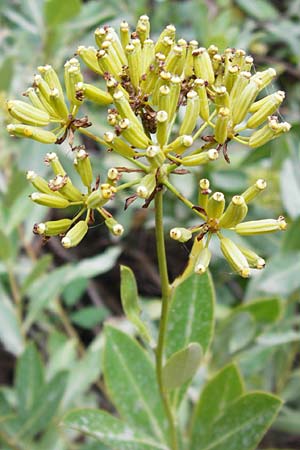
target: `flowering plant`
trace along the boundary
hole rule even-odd
[[[81,179],[83,189],[77,188],[54,151],[47,153],[45,161],[53,170],[53,179],[48,181],[30,170],[26,176],[37,192],[31,194],[31,201],[50,208],[79,208],[74,216],[35,224],[32,231],[46,239],[59,235],[65,249],[79,245],[94,222],[100,219],[114,236],[122,236],[124,229],[108,209],[120,191],[129,190],[125,208],[141,198],[145,209],[154,205],[156,242],[162,296],[160,322],[157,337],[142,319],[135,278],[130,268],[121,266],[121,297],[125,315],[134,325],[140,342],[110,325],[105,326],[104,373],[106,392],[122,418],[118,419],[102,410],[77,410],[69,413],[64,419],[65,426],[90,435],[112,448],[129,449],[251,450],[255,448],[279,409],[280,401],[277,397],[261,392],[245,393],[237,365],[230,364],[217,373],[203,388],[186,424],[178,423],[177,416],[179,407],[187,396],[188,388],[201,363],[210,358],[209,345],[213,337],[214,321],[214,299],[212,282],[208,270],[211,257],[210,244],[212,237],[217,236],[222,253],[232,269],[242,277],[249,277],[251,271],[263,269],[266,261],[253,251],[234,242],[234,234],[243,236],[264,234],[287,229],[284,218],[245,221],[249,205],[266,187],[266,181],[260,178],[244,192],[233,196],[227,207],[223,192],[212,192],[209,179],[200,178],[198,200],[195,204],[179,192],[172,181],[174,176],[189,177],[190,171],[215,162],[221,155],[230,164],[229,148],[231,141],[254,149],[290,130],[290,125],[274,115],[284,98],[284,92],[280,91],[264,96],[263,91],[277,74],[272,68],[252,74],[253,58],[240,49],[227,49],[221,54],[216,46],[200,47],[197,41],[177,40],[175,26],[167,25],[155,43],[150,37],[150,23],[147,16],[141,16],[134,31],[126,22],[121,22],[119,34],[110,26],[95,30],[95,40],[98,48],[79,46],[76,55],[65,63],[65,93],[54,69],[49,65],[39,67],[32,86],[24,94],[30,101],[9,100],[6,107],[15,121],[6,127],[11,135],[33,139],[49,145],[68,143],[74,155],[74,167]],[[166,258],[163,204],[166,191],[170,193],[194,213],[199,223],[192,227],[172,227],[169,237],[181,243],[193,240],[186,267],[181,274],[170,283]],[[99,177],[95,178],[88,151],[75,141],[81,133],[125,159],[126,166],[110,167],[103,183]],[[80,117],[80,108],[86,101],[108,108],[107,120],[110,130],[99,136],[90,131],[92,124],[87,116]],[[102,80],[103,86],[87,83],[82,75],[79,59]],[[133,180],[122,182],[123,173],[133,174]]]

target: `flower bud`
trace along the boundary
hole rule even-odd
[[[109,39],[119,60],[122,66],[123,65],[127,65],[128,63],[124,50],[126,46],[123,48],[122,44],[118,35],[114,29],[115,28],[109,27],[108,26],[107,32],[108,30],[108,34],[106,36],[106,40],[108,40]]]
[[[220,218],[222,215],[224,211],[225,207],[225,198],[223,193],[219,192],[215,192],[209,199],[207,205],[206,211],[208,216],[208,218]]]
[[[161,167],[164,162],[166,157],[165,156],[164,152],[161,150],[160,146],[152,145],[147,148],[146,153],[147,158],[150,164],[153,169]]]
[[[100,68],[98,64],[97,54],[97,50],[94,47],[90,46],[89,47],[79,46],[77,49],[77,53],[83,61],[88,68],[94,72],[99,74],[102,75],[103,73]]]
[[[101,189],[101,188],[94,191],[89,195],[86,201],[87,208],[92,209],[94,209],[102,207],[114,194],[115,193],[110,190],[111,186],[109,185],[108,184],[109,188],[105,190]]]
[[[112,217],[105,220],[105,224],[110,231],[111,231],[113,235],[117,236],[121,236],[123,234],[124,230],[123,226],[119,223],[113,218]]]
[[[240,98],[235,101],[232,106],[232,115],[233,125],[238,124],[242,122],[246,116],[252,103],[253,103],[256,97],[260,90],[261,82],[259,78],[254,78],[256,79],[251,79],[245,88],[241,93]]]
[[[141,55],[141,75],[145,74],[148,70],[150,65],[153,61],[155,57],[154,46],[154,42],[150,39],[146,39],[144,42]]]
[[[32,126],[20,124],[8,124],[7,129],[8,133],[13,136],[29,138],[45,144],[53,144],[56,142],[57,138],[54,133],[49,131],[37,128]]]
[[[113,100],[119,113],[121,117],[128,120],[133,124],[136,129],[140,130],[141,134],[145,135],[144,134],[143,126],[142,125],[138,118],[135,114],[130,105],[128,100],[124,94],[121,90],[119,90],[115,92],[113,96]]]
[[[130,79],[130,80],[135,90],[137,90],[139,86],[140,80],[142,74],[141,69],[141,49],[139,44],[139,46],[132,44],[134,43],[129,43],[126,47],[125,51],[127,56]]]
[[[50,180],[48,185],[51,190],[55,192],[57,191],[61,193],[64,197],[73,202],[79,202],[83,200],[83,198],[82,194],[72,183],[70,179],[67,175],[62,175],[58,174],[54,179]]]
[[[206,122],[209,118],[209,104],[206,90],[205,81],[202,79],[195,79],[194,84],[194,88],[195,90],[198,94],[200,101],[199,110],[199,114],[201,118]]]
[[[247,204],[249,204],[253,199],[257,197],[257,195],[263,191],[267,186],[267,182],[263,179],[258,179],[255,183],[255,184],[249,187],[245,192],[241,194]]]
[[[245,57],[243,64],[241,68],[242,71],[249,71],[249,73],[251,69],[253,64],[253,57],[252,57],[248,55],[248,56]]]
[[[125,142],[119,137],[117,137],[114,133],[110,132],[105,132],[103,136],[104,136],[104,141],[108,143],[115,152],[123,156],[128,157],[133,157],[134,155],[134,150]]]
[[[285,221],[284,217],[280,216],[277,220],[275,219],[268,219],[253,221],[245,222],[237,224],[234,231],[241,235],[247,236],[248,235],[257,235],[261,234],[274,232],[279,231],[285,231],[287,227],[286,221]]]
[[[55,175],[65,175],[66,173],[56,153],[55,152],[51,152],[46,154],[45,161],[46,164],[50,164],[53,171]]]
[[[170,24],[162,31],[155,45],[155,53],[163,52],[164,46],[163,41],[165,37],[171,38],[173,41],[175,38],[176,29],[175,26]]]
[[[203,208],[206,212],[209,198],[209,194],[211,193],[209,180],[204,178],[205,179],[200,179],[199,184],[198,202],[199,206]]]
[[[167,108],[167,111],[169,115],[169,119],[170,123],[173,120],[177,110],[181,87],[181,78],[178,76],[173,76],[170,81],[170,105],[168,110]]]
[[[120,176],[120,175],[117,168],[113,167],[112,167],[108,170],[107,175],[107,177],[109,181],[110,182],[114,182],[118,180]]]
[[[175,75],[181,76],[183,71],[185,60],[185,49],[184,49],[178,45],[175,45],[170,52],[167,57],[165,65],[165,69]]]
[[[156,116],[157,126],[156,135],[158,143],[162,146],[166,144],[168,137],[168,124],[169,126],[168,118],[168,114],[165,110],[162,110],[158,111]]]
[[[88,226],[86,222],[82,220],[75,224],[67,233],[62,239],[61,242],[64,248],[69,248],[77,246],[82,240],[86,234],[88,230]]]
[[[202,152],[198,154],[187,156],[181,159],[181,163],[186,166],[194,166],[204,164],[206,164],[211,161],[218,159],[219,155],[218,151],[215,149],[210,149],[210,150]]]
[[[206,247],[204,247],[200,252],[195,265],[194,272],[200,275],[206,272],[210,262],[211,258],[211,254],[210,250]]]
[[[193,140],[192,136],[187,135],[183,135],[178,137],[172,142],[164,149],[165,153],[172,152],[179,154],[183,153],[188,148],[193,144]]]
[[[72,105],[80,106],[82,104],[82,100],[78,99],[77,95],[76,94],[76,87],[78,83],[83,82],[83,77],[81,73],[79,63],[76,59],[74,60],[78,62],[73,64],[68,61],[65,65],[65,81],[66,91],[67,97],[71,104]]]
[[[227,75],[225,81],[225,86],[228,93],[230,93],[236,81],[240,70],[238,65],[233,65],[228,68],[228,70]],[[226,106],[228,106],[227,104]]]
[[[7,102],[7,109],[11,116],[15,118],[21,122],[29,125],[38,126],[44,126],[50,123],[50,118],[47,112],[37,108],[25,102],[17,100],[12,100]]]
[[[130,40],[130,30],[129,25],[126,21],[122,21],[120,25],[120,36],[121,44],[124,51],[125,49],[128,44]]]
[[[132,123],[129,119],[125,118],[120,121],[119,125],[121,130],[122,136],[124,136],[127,141],[133,146],[138,148],[143,149],[147,148],[151,142],[150,140],[145,133],[138,128],[137,128],[135,123]]]
[[[214,72],[211,60],[209,55],[206,49],[202,47],[199,48],[195,50],[194,50],[192,54],[194,58],[194,72],[197,78],[199,78],[203,79],[208,82],[208,84],[212,85],[213,84],[215,79]]]
[[[192,232],[188,229],[181,227],[177,227],[170,230],[170,237],[175,240],[182,243],[186,242],[192,238]]]
[[[230,119],[230,109],[225,107],[221,107],[219,111],[216,122],[214,133],[215,140],[220,144],[224,144],[226,142],[228,134],[228,126]]]
[[[256,254],[256,253],[249,249],[240,245],[237,246],[246,258],[250,267],[252,268],[259,269],[263,269],[265,266],[265,260]]]
[[[100,27],[102,28],[97,28],[94,33],[94,35],[95,41],[98,47],[101,48],[102,44],[105,40],[107,35],[107,28],[106,28]]]
[[[150,24],[149,17],[146,15],[141,15],[137,23],[136,31],[137,31],[141,43],[144,43],[145,40],[149,38],[150,30]]]
[[[154,190],[156,186],[156,175],[153,173],[149,173],[142,178],[136,189],[136,192],[139,198],[148,199]]]
[[[216,106],[217,111],[219,112],[220,108],[224,107],[229,108],[230,104],[229,95],[225,86],[215,86],[214,89],[215,97],[214,102]]]
[[[261,146],[273,139],[281,134],[290,130],[291,126],[290,124],[286,122],[278,123],[278,119],[274,116],[268,117],[268,121],[267,125],[256,131],[251,135],[248,143],[251,148],[256,148]]]
[[[102,90],[90,84],[79,82],[76,87],[77,96],[78,98],[78,91],[83,94],[84,97],[93,102],[102,105],[108,105],[112,103],[113,102],[113,98],[112,97],[109,93]]]
[[[54,194],[52,195],[50,194],[40,193],[35,192],[30,195],[31,200],[36,203],[45,206],[53,208],[67,208],[70,204],[68,200],[66,198],[58,196]]]
[[[72,224],[72,220],[65,218],[67,219],[63,219],[52,221],[48,221],[44,223],[40,223],[35,225],[34,230],[37,233],[41,235],[50,236],[56,236],[60,234],[64,233],[69,229]]]
[[[236,194],[232,199],[226,210],[220,219],[219,224],[220,228],[229,228],[233,227],[244,219],[248,212],[248,208],[244,198]]]
[[[250,270],[248,262],[246,258],[234,242],[227,238],[220,236],[220,242],[221,250],[224,256],[227,260],[234,271],[235,271],[244,278],[248,278],[250,274]]]
[[[57,89],[59,93],[60,96],[63,97],[63,90],[58,76],[56,72],[51,65],[46,65],[44,66],[39,66],[38,69],[41,74],[42,74],[44,79],[48,85],[50,89],[50,90]]]
[[[158,99],[158,106],[159,110],[163,110],[167,112],[169,116],[170,112],[171,103],[170,100],[170,91],[171,93],[169,86],[165,85],[163,85],[159,88]]]
[[[39,192],[53,195],[55,193],[49,188],[48,183],[45,179],[39,176],[33,171],[28,171],[26,176],[27,180],[31,182],[31,183]],[[56,195],[61,196],[57,191]]]
[[[120,75],[122,71],[122,67],[120,66],[120,62],[118,59],[110,57],[110,56],[106,50],[102,49],[97,52],[97,55],[98,63],[100,70],[104,73],[108,73],[115,77],[115,78],[119,80],[120,79]]]
[[[91,162],[88,153],[82,148],[77,151],[76,156],[74,163],[76,166],[77,171],[81,178],[82,182],[85,186],[89,188],[90,187],[93,180],[93,176]]]
[[[184,69],[184,76],[185,78],[189,78],[193,76],[194,74],[193,64],[193,60],[194,58],[192,54],[194,50],[196,50],[198,47],[198,41],[194,40],[190,40],[188,44],[185,62]]]
[[[36,108],[44,112],[47,112],[48,116],[49,114],[46,109],[45,109],[43,104],[39,98],[37,94],[35,89],[33,87],[29,87],[23,94],[24,96],[28,97],[32,105]]]
[[[276,70],[273,68],[269,68],[264,71],[260,72],[256,72],[255,75],[252,76],[252,79],[257,79],[261,80],[259,91],[263,90],[268,84],[270,84],[275,77],[276,75]]]
[[[54,88],[56,89],[51,90],[50,95],[50,99],[51,105],[57,114],[61,118],[65,120],[67,120],[69,114],[68,109],[63,96],[60,95],[58,89]]]
[[[247,128],[255,128],[259,126],[267,120],[268,116],[271,116],[278,108],[282,102],[286,94],[282,91],[279,91],[274,94],[269,99],[264,101],[260,108],[251,116],[247,122]]]
[[[190,135],[193,131],[196,125],[197,120],[199,115],[200,101],[199,97],[196,91],[192,90],[188,92],[187,97],[187,103],[185,113],[180,129],[179,134]]]
[[[278,107],[283,100],[284,100],[285,96],[285,92],[280,90],[273,93],[260,99],[253,103],[249,109],[249,112],[254,113],[255,113],[267,103],[269,104],[273,104],[279,101],[279,99],[282,100],[278,103]]]
[[[241,94],[249,83],[251,77],[251,73],[246,71],[241,71],[238,75],[235,82],[232,87],[231,91],[230,92],[230,103],[232,107],[237,101],[238,104]]]

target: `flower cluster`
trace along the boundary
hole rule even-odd
[[[6,127],[11,135],[30,138],[48,144],[60,144],[67,139],[75,155],[74,164],[86,189],[85,193],[80,192],[72,183],[58,159],[56,153],[47,153],[46,162],[52,166],[55,177],[48,182],[30,171],[27,176],[37,191],[30,198],[35,202],[49,207],[62,208],[77,205],[81,211],[72,219],[63,219],[35,225],[34,232],[46,236],[63,235],[62,243],[66,248],[76,246],[85,235],[92,220],[94,210],[98,211],[113,234],[120,235],[124,230],[104,207],[116,194],[119,189],[135,187],[135,191],[128,199],[127,206],[138,197],[144,199],[146,208],[160,189],[166,188],[188,207],[193,209],[205,222],[195,229],[175,228],[171,231],[171,238],[184,242],[197,234],[190,258],[197,273],[204,273],[211,259],[208,244],[212,233],[220,238],[221,250],[233,268],[244,277],[249,276],[249,267],[263,268],[263,260],[249,250],[238,247],[221,233],[221,229],[231,229],[240,234],[256,234],[285,229],[284,219],[249,222],[243,222],[247,212],[247,204],[266,186],[262,179],[240,196],[234,196],[226,209],[224,195],[218,191],[211,195],[208,180],[200,180],[199,205],[194,205],[179,193],[169,180],[169,174],[186,174],[189,167],[202,165],[217,160],[222,150],[225,160],[230,163],[227,146],[230,141],[256,148],[288,131],[291,125],[280,121],[275,114],[285,96],[284,92],[280,91],[264,96],[263,92],[277,74],[273,68],[253,73],[253,59],[242,50],[229,48],[221,54],[216,46],[202,47],[194,40],[177,39],[175,26],[168,25],[155,42],[150,37],[150,24],[148,16],[141,16],[135,29],[131,31],[127,22],[121,22],[119,34],[110,25],[95,30],[95,41],[98,48],[79,46],[75,56],[67,61],[64,67],[65,94],[56,71],[49,65],[39,67],[32,86],[24,94],[30,102],[12,100],[7,102],[8,110],[15,121]],[[73,145],[75,136],[79,133],[86,135],[110,150],[115,152],[134,165],[139,173],[133,181],[116,186],[122,175],[115,167],[110,169],[105,183],[93,185],[92,167],[87,153],[84,148]],[[107,121],[111,128],[101,136],[96,136],[86,128],[93,126],[87,117],[78,117],[81,105],[86,101],[108,108]],[[90,84],[84,79],[79,59],[103,81],[101,87]],[[201,136],[202,144],[196,144]]]
[[[31,200],[38,204],[52,208],[64,209],[73,206],[79,207],[79,212],[71,219],[67,218],[35,224],[33,230],[35,234],[41,235],[46,239],[52,236],[63,236],[61,241],[62,245],[66,248],[77,246],[87,233],[89,224],[93,223],[94,219],[94,211],[97,211],[104,220],[105,224],[114,235],[119,236],[124,232],[123,228],[104,207],[114,196],[117,191],[116,184],[120,174],[116,168],[110,168],[107,174],[106,182],[101,184],[97,182],[92,188],[93,178],[92,169],[89,156],[85,149],[81,147],[75,150],[74,166],[80,177],[82,182],[87,189],[87,193],[82,193],[78,188],[74,186],[59,160],[57,154],[53,152],[47,154],[45,160],[46,164],[50,165],[55,177],[48,182],[33,171],[27,171],[27,178],[31,183],[37,192],[31,194]],[[80,218],[85,214],[85,219]]]
[[[204,218],[205,222],[198,227],[186,228],[173,228],[170,232],[170,237],[180,242],[185,242],[191,239],[194,233],[196,235],[193,248],[190,255],[191,260],[188,269],[200,274],[204,273],[207,269],[209,265],[211,257],[211,253],[209,249],[209,243],[212,235],[216,234],[219,240],[221,250],[224,256],[234,271],[246,279],[250,274],[250,268],[257,269],[263,269],[265,265],[265,260],[248,248],[235,244],[232,240],[222,234],[222,230],[231,230],[237,234],[243,236],[256,235],[285,230],[287,225],[285,221],[284,217],[280,216],[277,220],[273,219],[268,219],[243,222],[248,212],[248,204],[255,199],[257,195],[265,189],[267,184],[265,180],[259,179],[242,194],[233,196],[226,208],[224,194],[220,192],[211,193],[209,180],[205,179],[201,179],[199,185],[199,206],[193,206]]]

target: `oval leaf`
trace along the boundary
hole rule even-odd
[[[189,343],[195,342],[200,344],[205,353],[211,340],[213,332],[214,320],[214,294],[213,285],[209,274],[198,275],[194,274],[177,287],[175,290],[169,313],[167,334],[166,341],[166,352],[168,357],[174,353],[188,346]]]
[[[276,416],[281,405],[281,400],[270,394],[258,392],[243,395],[234,402],[228,406],[220,417],[212,423],[210,428],[200,440],[192,441],[191,450],[221,450],[235,450],[239,449],[248,450],[255,450],[258,444]]]
[[[111,398],[122,417],[126,419],[130,425],[155,437],[161,442],[165,442],[165,431],[167,427],[163,406],[159,393],[153,365],[150,359],[138,343],[125,333],[110,326],[106,326],[105,331],[104,360],[104,374],[105,382]]]
[[[199,448],[198,443],[206,439],[207,434],[209,434],[211,426],[229,404],[243,394],[243,388],[242,379],[238,369],[234,364],[230,364],[221,370],[210,380],[206,384],[200,395],[199,401],[195,406],[195,411],[194,411],[191,435],[191,450],[195,450]]]
[[[166,363],[163,369],[163,383],[166,389],[173,389],[179,387],[192,378],[195,374],[199,366],[201,359],[202,355],[202,351],[201,346],[197,343],[191,343],[184,349],[172,355],[170,359]]]
[[[104,411],[87,409],[71,411],[63,420],[63,425],[67,427],[91,436],[111,447],[116,448],[119,450],[169,450],[164,444],[154,442],[151,438],[129,428],[128,425]]]
[[[140,318],[141,311],[139,303],[138,293],[136,281],[134,274],[130,268],[126,266],[122,265],[120,269],[121,271],[121,299],[124,312],[129,321],[133,323],[137,329],[139,333],[147,342],[151,342],[152,339],[148,330],[144,323]]]

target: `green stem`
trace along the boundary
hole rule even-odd
[[[158,384],[168,420],[170,429],[171,446],[172,450],[178,450],[176,420],[172,411],[168,394],[163,383],[163,360],[168,317],[169,305],[171,294],[171,290],[169,282],[164,237],[163,214],[163,191],[161,190],[155,195],[155,224],[156,240],[158,263],[161,283],[162,301],[162,307],[160,320],[158,341],[156,351],[156,372]]]
[[[193,209],[194,204],[191,202],[180,193],[168,180],[164,180],[163,182],[166,187],[180,200],[185,204],[188,208]],[[206,221],[206,216],[195,209],[193,211],[200,217],[204,220]]]
[[[108,143],[98,136],[95,135],[87,130],[88,129],[83,128],[79,127],[81,128],[77,128],[77,132],[78,130],[80,133],[85,135],[96,142],[108,148],[110,147],[109,143]],[[132,158],[123,155],[121,156],[125,158],[129,161],[137,166],[143,170],[148,171],[148,167],[147,166]]]

